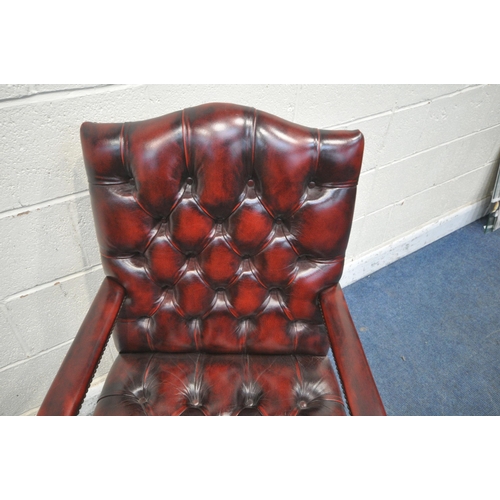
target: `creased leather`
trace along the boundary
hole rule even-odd
[[[350,230],[363,148],[363,136],[357,131],[321,131],[300,126],[251,108],[226,104],[208,104],[146,121],[122,124],[84,124],[81,131],[82,141],[98,238],[105,272],[123,285],[127,295],[114,331],[114,340],[120,352],[183,352],[326,355],[330,342],[317,304],[320,292],[337,283],[342,273],[344,255]]]
[[[285,355],[281,356],[189,353],[176,354],[158,353],[126,353],[119,356],[113,366],[95,410],[95,415],[144,415],[148,416],[177,415],[263,415],[347,415],[337,382],[327,357]]]

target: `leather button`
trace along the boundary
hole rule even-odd
[[[191,177],[187,177],[186,179],[186,183],[190,185],[193,183],[193,179]]]
[[[305,409],[307,407],[307,403],[305,401],[301,400],[299,403],[299,407],[302,409]]]
[[[312,182],[309,182],[308,186],[309,188],[313,188],[316,187],[316,183],[314,181],[310,181]]]
[[[187,320],[188,324],[189,324],[190,328],[195,329],[199,324],[199,319],[197,318],[191,318]]]
[[[248,186],[250,187],[254,187],[255,183],[253,179],[249,179],[247,183]]]

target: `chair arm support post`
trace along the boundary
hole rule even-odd
[[[356,329],[349,311],[341,286],[339,284],[321,293],[321,305],[333,352],[341,379],[344,385],[346,396],[353,415],[371,416],[386,415],[385,410],[368,363]]]
[[[110,335],[125,295],[125,290],[119,283],[106,276],[99,290],[49,390],[38,412],[38,416],[62,416],[77,415],[101,358]]]

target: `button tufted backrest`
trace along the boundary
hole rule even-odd
[[[321,292],[337,283],[340,278],[353,215],[356,188],[362,160],[363,138],[360,132],[319,130],[303,127],[248,107],[228,104],[207,104],[146,121],[121,124],[82,124],[81,137],[97,233],[105,274],[119,281],[126,288],[126,297],[114,329],[115,344],[120,352],[152,351],[165,352],[256,353],[326,355],[329,344],[318,300]]]

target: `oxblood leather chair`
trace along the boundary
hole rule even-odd
[[[305,128],[251,108],[228,104],[207,104],[142,122],[119,124],[82,124],[81,137],[99,243],[106,277],[39,411],[39,415],[77,415],[111,331],[119,354],[109,373],[94,415],[381,415],[385,412],[339,284],[350,230],[363,150],[363,135],[358,131],[330,131]],[[337,367],[333,367],[327,354],[331,346]]]

